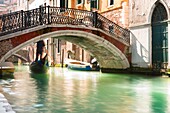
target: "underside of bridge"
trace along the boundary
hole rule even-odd
[[[84,37],[75,36],[67,35],[68,36],[64,36],[54,37],[59,39],[68,41],[75,44],[79,46],[90,53],[92,56],[96,58],[99,63],[101,68],[120,69],[124,69],[129,68],[129,64],[127,59],[125,55],[119,50],[114,46],[110,44],[106,41],[93,39],[92,41],[92,38],[88,39]]]
[[[94,34],[76,30],[63,30],[61,31],[56,31],[44,34],[33,38],[19,45],[11,50],[5,55],[1,59],[1,61],[4,60],[9,57],[16,52],[20,48],[26,47],[28,45],[32,43],[34,43],[40,40],[48,38],[57,38],[59,39],[68,41],[75,44],[79,46],[90,53],[92,56],[96,58],[99,63],[101,68],[108,69],[125,69],[130,67],[129,62],[127,58],[118,48],[108,41],[101,37]]]
[[[23,61],[28,62],[28,59],[23,56],[19,54],[15,54],[17,53],[14,54],[12,55],[22,60]]]

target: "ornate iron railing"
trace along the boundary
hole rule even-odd
[[[77,25],[81,25],[89,27],[94,27],[102,30],[110,34],[110,35],[114,35],[114,37],[116,37],[120,40],[128,44],[130,43],[130,31],[121,27],[108,19],[101,15],[96,12],[92,12],[84,10],[81,10],[69,8],[64,8],[45,6],[47,7],[41,7],[34,9],[26,11],[19,11],[7,14],[1,15],[0,16],[0,36],[6,35],[7,34],[12,33],[23,30],[31,28],[36,26],[43,25],[55,25],[62,24]]]

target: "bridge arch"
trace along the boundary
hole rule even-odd
[[[97,59],[100,64],[101,68],[106,68],[121,69],[125,69],[130,67],[129,61],[128,60],[124,53],[121,51],[114,45],[110,42],[101,37],[89,32],[82,31],[77,29],[78,30],[63,30],[55,31],[47,33],[34,37],[31,39],[21,44],[20,44],[8,52],[1,58],[1,62],[2,62],[16,52],[21,48],[28,46],[29,44],[37,42],[37,41],[51,37],[52,38],[57,38],[59,39],[68,41],[77,45],[86,50],[93,56]]]
[[[21,55],[14,53],[16,54],[11,54],[14,56],[26,62],[29,62],[27,61],[29,60]]]

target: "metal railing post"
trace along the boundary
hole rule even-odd
[[[5,22],[4,15],[2,15],[2,31],[6,30],[5,29],[5,28],[4,25],[5,27]]]
[[[96,29],[97,27],[97,17],[98,19],[97,15],[98,16],[96,11],[94,12],[93,13],[93,25]]]
[[[42,6],[39,6],[39,19],[40,25],[44,24],[42,22],[42,12],[43,14],[42,10]]]
[[[21,10],[21,29],[23,29],[24,23],[24,12],[25,11]]]
[[[28,27],[27,26],[27,12],[24,12],[24,28]]]
[[[35,16],[34,13],[34,8],[33,10],[32,14],[33,12],[32,16],[33,20],[32,19],[33,22],[32,22],[34,26],[34,16]]]
[[[48,14],[48,18],[47,16],[48,20],[48,24],[52,23],[50,21],[50,6],[48,4],[47,9],[48,7],[48,13],[47,11]]]

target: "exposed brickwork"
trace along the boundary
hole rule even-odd
[[[107,11],[101,13],[103,16],[114,22],[120,26],[125,27],[123,28],[128,28],[129,26],[129,14],[128,9],[129,7],[127,2],[124,2],[120,5],[122,6],[111,10],[107,10]]]
[[[121,12],[122,14],[122,9],[116,9],[118,10],[113,10],[102,13],[102,15],[112,21],[121,26],[124,26],[122,23],[121,19],[122,20]]]
[[[11,38],[12,43],[13,47],[15,47],[22,43],[27,41],[37,36],[39,36],[46,33],[50,32],[50,29],[48,28],[44,28],[46,29],[42,29],[37,31],[31,32],[18,36]]]
[[[2,58],[2,56],[6,54],[6,53],[12,49],[13,49],[13,45],[11,44],[11,40],[4,40],[0,41],[0,58]]]

